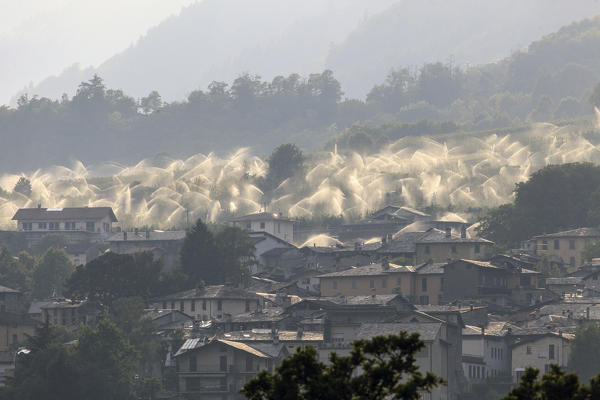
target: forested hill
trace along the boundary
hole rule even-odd
[[[156,89],[169,101],[179,100],[198,87],[205,87],[213,80],[231,81],[244,72],[260,75],[269,81],[278,74],[298,73],[304,75],[329,68],[334,72],[348,97],[363,99],[373,85],[382,81],[393,66],[409,66],[414,69],[428,62],[452,60],[456,65],[478,65],[497,60],[526,47],[529,43],[574,21],[600,14],[600,3],[594,0],[579,0],[570,2],[567,8],[559,0],[427,0],[252,0],[203,0],[191,5],[147,32],[137,43],[93,68],[93,73],[73,66],[57,76],[43,81],[28,93],[55,98],[66,92],[73,96],[78,83],[96,73],[105,79],[108,86],[121,88],[136,99]]]
[[[469,131],[508,127],[531,122],[573,118],[593,114],[592,104],[600,103],[600,26],[600,17],[570,25],[532,44],[529,51],[515,54],[497,63],[464,70],[444,63],[425,64],[416,72],[398,67],[386,80],[372,89],[364,101],[343,98],[343,88],[330,70],[302,77],[293,73],[266,81],[250,75],[242,75],[231,83],[213,82],[206,89],[192,91],[184,101],[165,104],[157,92],[137,101],[122,91],[106,87],[99,76],[82,83],[74,97],[57,100],[22,97],[17,108],[0,107],[0,170],[8,172],[66,163],[71,159],[80,159],[87,163],[113,160],[130,163],[161,151],[180,156],[213,151],[229,152],[240,146],[251,146],[259,155],[267,154],[280,143],[293,142],[308,150],[320,150],[327,141],[335,138],[341,151],[346,148],[370,151],[397,137],[456,131]],[[374,128],[383,124],[385,129]]]

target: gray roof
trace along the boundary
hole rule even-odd
[[[118,221],[111,207],[71,207],[67,208],[25,208],[19,209],[13,217],[12,220],[24,221],[35,221],[64,220],[81,220],[90,219],[94,220],[101,219],[107,216],[111,219],[112,222],[118,222]]]
[[[548,234],[545,234],[534,236],[534,238],[549,238],[572,237],[600,237],[600,229],[587,227],[583,227],[581,228],[575,229]]]
[[[317,277],[322,278],[344,277],[355,276],[374,276],[387,275],[393,273],[414,272],[414,268],[411,266],[401,266],[394,264],[389,263],[389,268],[387,269],[380,263],[376,263],[365,266],[359,267],[352,267],[346,270],[320,275]]]
[[[415,242],[419,244],[422,243],[472,243],[489,244],[493,244],[493,242],[482,238],[476,237],[467,237],[463,238],[452,231],[449,237],[444,231],[434,228],[430,228]]]
[[[375,336],[396,334],[401,331],[405,331],[409,333],[419,333],[421,340],[428,341],[434,341],[439,335],[443,323],[427,323],[362,323],[358,332],[357,337],[363,339],[369,339]]]
[[[574,285],[583,284],[583,281],[581,277],[563,277],[561,278],[546,278],[546,285]]]
[[[154,230],[152,231],[124,232],[117,233],[109,238],[107,242],[121,242],[125,241],[125,233],[127,233],[127,237],[126,241],[175,241],[184,240],[186,236],[186,231],[158,231]]]
[[[402,299],[402,296],[399,294],[391,294],[387,295],[375,295],[353,296],[322,297],[318,300],[330,302],[339,305],[386,305],[392,301],[398,299]]]
[[[446,263],[425,263],[415,267],[415,269],[418,274],[443,274],[444,272],[444,267],[448,264]]]
[[[13,289],[0,285],[0,293],[22,293],[18,290]]]
[[[423,232],[403,232],[401,233],[396,233],[391,241],[388,242],[376,251],[379,253],[414,253],[416,250],[415,244],[418,239],[425,233]]]
[[[260,299],[261,297],[255,294],[240,288],[226,285],[215,285],[211,286],[206,286],[172,294],[162,297],[166,300],[193,299],[217,298],[218,299]]]
[[[253,330],[227,332],[221,335],[224,339],[236,341],[249,342],[272,341],[273,338],[273,334],[270,329],[251,329]],[[304,331],[278,330],[276,333],[279,340],[285,342],[310,341],[314,342],[323,340],[323,332],[309,331]]]

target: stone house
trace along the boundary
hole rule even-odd
[[[459,234],[453,232],[451,228],[447,228],[443,231],[433,228],[428,230],[415,241],[415,263],[420,264],[428,261],[437,262],[444,262],[455,259],[466,259],[479,260],[487,258],[494,243],[483,238],[473,237],[467,237],[466,228],[463,228]]]
[[[554,256],[560,259],[565,264],[569,265],[569,268],[574,269],[584,264],[581,255],[586,245],[598,243],[600,240],[600,229],[583,227],[576,229],[548,234],[538,235],[532,238],[534,244],[535,254],[539,255]]]
[[[38,321],[34,320],[26,314],[7,312],[0,312],[0,352],[7,352],[11,351],[14,353],[18,348],[26,343],[29,337],[34,335],[35,327],[40,324]]]
[[[289,243],[294,243],[294,221],[286,218],[280,213],[261,212],[229,219],[229,222],[233,225],[249,232],[265,232],[277,237]]]
[[[205,286],[165,296],[160,299],[154,304],[156,308],[167,309],[175,309],[193,317],[197,320],[202,321],[206,321],[214,319],[222,319],[227,316],[235,316],[235,315],[258,311],[263,309],[264,300],[262,297],[232,285],[214,285],[210,286]]]
[[[217,339],[205,342],[201,339],[187,339],[175,355],[179,398],[186,399],[226,400],[241,399],[245,398],[238,392],[247,381],[254,377],[263,369],[272,372],[288,353],[284,345],[277,342],[249,344],[223,339]]]
[[[515,336],[511,345],[511,371],[514,383],[518,383],[522,375],[527,367],[532,367],[538,369],[542,374],[549,371],[551,365],[555,364],[563,367],[567,366],[570,354],[569,344],[575,335],[556,332],[549,332],[544,329],[538,329],[536,330],[525,330],[519,333]]]

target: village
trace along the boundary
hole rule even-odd
[[[428,400],[478,399],[491,388],[502,394],[518,383],[527,366],[548,372],[552,363],[566,368],[576,329],[582,322],[600,320],[600,260],[581,257],[586,246],[600,242],[600,229],[584,227],[538,235],[522,243],[521,248],[498,251],[493,242],[477,236],[476,228],[463,221],[442,220],[410,207],[389,205],[352,224],[336,226],[323,233],[337,240],[329,246],[310,244],[309,234],[282,213],[263,212],[226,219],[225,224],[242,229],[253,245],[254,257],[244,281],[215,284],[197,283],[194,288],[150,298],[145,302],[144,318],[151,323],[153,333],[166,347],[164,358],[149,363],[144,372],[155,377],[161,386],[154,398],[209,399],[241,399],[240,388],[261,370],[272,371],[299,347],[312,346],[318,351],[319,360],[326,362],[331,351],[348,355],[353,341],[402,332],[417,333],[427,346],[416,355],[419,368],[443,378],[448,383],[422,395]],[[108,254],[131,255],[146,252],[167,272],[177,268],[188,231],[122,230],[111,207],[45,208],[40,207],[19,209],[14,216],[16,231],[0,231],[0,244],[33,248],[50,235],[61,235],[66,242],[63,249],[74,265],[85,265]],[[49,298],[28,300],[18,288],[0,286],[0,368],[2,382],[9,379],[21,352],[27,352],[27,339],[44,323],[75,333],[84,326],[97,324],[110,311],[100,302],[84,298],[70,299],[55,291]],[[541,262],[561,272],[560,277],[549,277],[537,270]]]

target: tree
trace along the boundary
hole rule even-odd
[[[302,173],[304,169],[304,162],[305,158],[303,152],[294,144],[289,143],[278,146],[272,153],[268,159],[268,173],[265,180],[265,185],[267,189],[271,189],[277,187],[280,183],[296,174]]]
[[[39,260],[33,274],[33,289],[32,294],[35,299],[44,299],[48,298],[54,294],[60,296],[63,292],[65,283],[73,271],[74,267],[64,250],[60,249],[50,248]]]
[[[151,91],[148,96],[144,97],[140,100],[140,104],[142,111],[146,114],[150,114],[159,111],[163,107],[163,103],[161,95],[156,91]]]
[[[571,349],[569,362],[568,366],[570,370],[578,373],[582,380],[586,382],[594,376],[600,371],[600,326],[594,322],[590,322],[581,325],[577,328],[574,339],[571,344]]]
[[[65,249],[69,241],[65,235],[57,233],[51,233],[43,236],[38,243],[33,246],[34,254],[39,255],[43,254],[51,248],[60,249]]]
[[[131,255],[108,252],[84,265],[78,267],[66,283],[66,293],[73,298],[80,299],[86,298],[93,301],[97,301],[109,307],[115,299],[138,296],[145,299],[158,294],[160,287],[161,270],[162,266],[160,262],[155,260],[152,252],[142,252]]]
[[[579,378],[576,373],[566,373],[563,369],[556,365],[551,365],[550,371],[544,374],[540,380],[538,379],[539,371],[533,368],[527,368],[521,378],[519,385],[511,390],[508,395],[503,398],[503,400],[591,400],[600,398],[600,375],[591,379],[589,386],[580,383]]]
[[[28,179],[24,177],[20,177],[13,189],[14,192],[19,193],[27,197],[30,197],[32,192],[32,188],[31,183]]]
[[[220,256],[219,264],[221,264],[225,276],[225,280],[234,284],[240,284],[245,281],[249,275],[249,267],[256,264],[254,244],[246,232],[237,227],[226,227],[216,233],[215,237],[215,241],[218,253]]]
[[[199,218],[195,225],[187,234],[182,247],[180,255],[183,272],[189,277],[190,283],[199,283],[201,280],[208,284],[216,284],[223,283],[224,277],[223,271],[219,267],[215,240],[213,235],[208,228]]]
[[[317,360],[317,351],[312,347],[298,348],[294,354],[283,361],[274,374],[263,370],[257,377],[247,382],[241,391],[249,400],[277,400],[364,399],[381,400],[391,398],[397,399],[416,400],[421,398],[421,392],[429,391],[445,381],[431,373],[421,374],[415,360],[415,354],[424,347],[424,343],[419,339],[419,335],[401,332],[397,335],[378,336],[368,340],[358,340],[353,343],[353,349],[349,356],[338,356],[334,351],[330,356],[328,365]]]
[[[27,252],[21,252],[16,258],[12,256],[5,245],[1,245],[0,248],[0,281],[5,286],[15,289],[19,289],[27,293],[30,291],[31,281],[34,268],[34,259]]]

